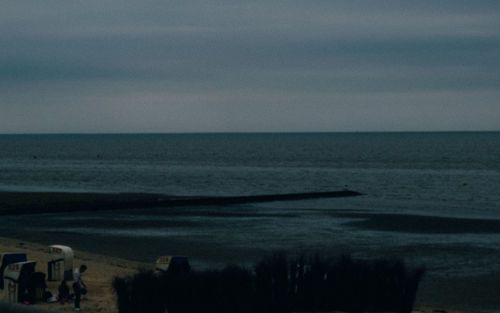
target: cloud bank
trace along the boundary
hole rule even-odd
[[[240,131],[351,131],[500,130],[500,3],[496,1],[220,1],[94,1],[78,2],[50,1],[5,1],[0,16],[0,133],[65,132],[185,132]]]

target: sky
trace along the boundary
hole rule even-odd
[[[212,1],[190,0],[88,0],[84,1],[62,0],[3,0],[0,12],[0,133],[258,132],[363,131],[459,131],[500,130],[500,1],[418,1],[252,0]]]

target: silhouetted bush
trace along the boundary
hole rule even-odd
[[[326,299],[327,307],[349,312],[376,311],[410,312],[413,306],[418,285],[424,273],[424,268],[420,268],[413,270],[408,270],[402,261],[396,260],[354,261],[349,257],[343,256],[339,261],[330,266],[326,274],[326,286],[327,293],[334,296]]]
[[[291,309],[289,288],[288,269],[288,261],[285,254],[277,253],[269,257],[263,259],[255,265],[255,304],[260,312],[274,312],[278,313],[283,312],[287,312]]]
[[[142,270],[134,276],[123,278],[116,277],[113,279],[112,286],[118,297],[118,308],[120,313],[165,313],[165,308],[164,302],[161,297],[164,296],[164,289],[158,276],[152,271],[146,271]]]
[[[236,266],[229,266],[221,270],[196,271],[173,273],[154,273],[150,271],[142,271],[133,276],[124,278],[115,277],[113,287],[118,297],[118,308],[120,313],[162,313],[167,309],[169,313],[237,313],[268,312],[285,313],[293,311],[330,311],[339,310],[349,312],[380,312],[385,311],[409,313],[413,306],[418,285],[424,272],[424,268],[408,269],[401,260],[355,260],[345,255],[336,260],[326,260],[317,255],[310,256],[302,255],[289,260],[284,253],[276,253],[259,261],[254,267],[254,271]]]
[[[217,308],[217,312],[226,313],[248,313],[252,312],[253,297],[254,291],[254,276],[249,270],[236,266],[229,266],[220,272],[219,284],[217,289],[217,293],[216,297],[221,300]]]

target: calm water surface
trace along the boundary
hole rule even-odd
[[[2,217],[1,234],[7,236],[17,232],[42,240],[44,234],[69,238],[82,242],[88,240],[108,241],[115,247],[134,241],[147,243],[127,253],[129,257],[149,261],[166,249],[182,254],[182,244],[175,246],[167,242],[176,242],[199,247],[192,260],[199,266],[224,262],[215,254],[234,255],[234,262],[252,261],[261,253],[275,249],[295,251],[312,250],[335,253],[348,252],[360,257],[395,255],[413,264],[426,264],[435,275],[461,275],[486,274],[500,270],[500,133],[361,133],[356,134],[190,134],[168,135],[26,135],[0,136],[0,190],[107,192],[150,192],[180,195],[238,195],[340,190],[346,187],[365,193],[364,197],[210,207],[199,207],[171,209],[167,215],[163,209],[92,213],[78,213],[73,215],[41,214],[35,218],[23,216]],[[483,231],[474,230],[463,219],[494,221]],[[384,214],[384,223],[352,223],[372,220],[373,214]],[[414,216],[443,217],[437,220],[418,219]],[[414,227],[419,222],[430,227]]]

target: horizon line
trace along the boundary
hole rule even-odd
[[[376,133],[380,134],[413,133],[495,133],[500,132],[500,130],[393,130],[389,131],[377,130],[379,131],[371,130],[364,130],[362,131],[196,131],[174,132],[36,132],[14,133],[0,133],[0,136],[7,136],[11,135],[15,136],[26,135],[201,135],[208,134],[206,135],[229,134],[365,134]]]

